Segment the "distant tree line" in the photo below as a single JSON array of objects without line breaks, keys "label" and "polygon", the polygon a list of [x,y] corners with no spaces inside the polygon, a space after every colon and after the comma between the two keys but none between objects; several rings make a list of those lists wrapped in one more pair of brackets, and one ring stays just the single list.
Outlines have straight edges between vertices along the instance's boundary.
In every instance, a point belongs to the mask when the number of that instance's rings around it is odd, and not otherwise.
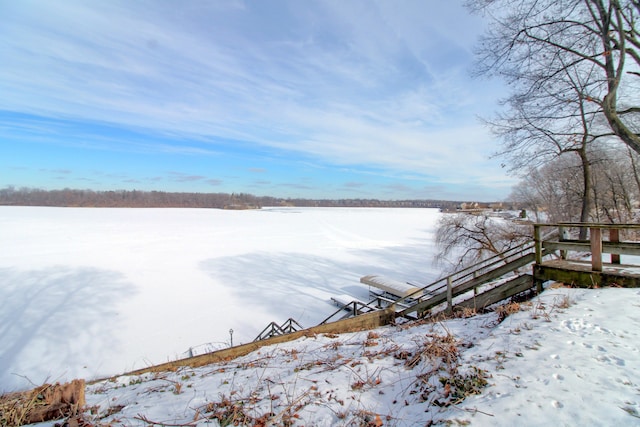
[{"label": "distant tree line", "polygon": [[[198,193],[128,190],[102,191],[70,189],[48,190],[27,187],[17,188],[11,186],[0,190],[0,205],[11,206],[94,207],[169,208],[205,208],[228,209],[256,209],[267,206],[322,207],[392,207],[415,208],[439,208],[445,210],[455,210],[463,204],[458,201],[430,200],[388,200],[366,199],[325,199],[279,198],[267,196],[259,196],[243,193]],[[489,207],[488,202],[480,204]]]},{"label": "distant tree line", "polygon": [[26,187],[20,188],[8,187],[0,190],[0,205],[38,206],[75,207],[138,207],[142,208],[163,207],[222,208],[236,206],[258,206],[258,198],[247,194],[205,193],[179,193],[156,191],[148,191],[128,190],[106,191],[80,190],[75,189],[47,190]]}]

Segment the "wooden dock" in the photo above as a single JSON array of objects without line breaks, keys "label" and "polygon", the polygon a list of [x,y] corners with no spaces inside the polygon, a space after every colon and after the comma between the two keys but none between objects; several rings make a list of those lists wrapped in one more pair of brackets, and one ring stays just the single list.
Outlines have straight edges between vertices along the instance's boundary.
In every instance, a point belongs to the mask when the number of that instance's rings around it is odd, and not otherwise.
[{"label": "wooden dock", "polygon": [[[536,262],[533,268],[534,278],[540,290],[542,282],[552,280],[579,287],[600,287],[605,286],[640,287],[640,257],[637,263],[629,264],[621,264],[621,255],[640,256],[640,243],[636,239],[627,241],[623,239],[625,235],[635,237],[640,231],[640,224],[606,224],[562,223],[560,224],[534,224],[534,231],[536,250]],[[589,240],[571,239],[572,231],[586,227],[589,231]],[[591,256],[591,260],[576,260],[568,259],[570,251]],[[543,230],[550,227],[557,228],[558,232],[552,234],[553,238],[543,238]],[[544,254],[555,254],[559,259],[545,259]]]},{"label": "wooden dock", "polygon": [[[441,278],[423,287],[410,282],[404,282],[376,275],[363,276],[360,281],[381,291],[371,295],[374,299],[366,304],[355,300],[342,305],[322,323],[334,321],[336,317],[357,316],[373,307],[389,306],[395,313],[396,318],[402,317],[409,319],[424,318],[441,312],[452,313],[455,309],[468,308],[480,311],[500,302],[515,297],[521,298],[542,292],[544,282],[555,281],[575,286],[592,288],[605,286],[640,287],[640,224],[561,223],[557,224],[534,224],[534,240],[526,242]],[[588,231],[588,239],[578,239],[580,229]],[[626,264],[620,263],[623,255]],[[345,316],[344,310],[350,311]]]}]

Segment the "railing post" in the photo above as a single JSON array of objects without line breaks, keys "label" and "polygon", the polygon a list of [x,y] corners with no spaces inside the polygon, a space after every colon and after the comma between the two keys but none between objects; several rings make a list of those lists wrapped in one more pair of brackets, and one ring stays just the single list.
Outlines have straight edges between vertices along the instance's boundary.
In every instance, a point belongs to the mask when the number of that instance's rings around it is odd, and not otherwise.
[{"label": "railing post", "polygon": [[[619,243],[619,230],[616,228],[611,228],[609,231],[609,240],[610,242]],[[611,254],[611,263],[614,264],[620,264],[620,255],[618,254]]]},{"label": "railing post", "polygon": [[[565,234],[566,232],[565,228],[563,226],[559,226],[558,229],[558,240],[561,241],[566,241],[567,239]],[[567,250],[560,250],[560,253],[561,259],[566,260],[567,258]]]},{"label": "railing post", "polygon": [[450,315],[453,312],[452,299],[452,279],[450,275],[448,278],[447,276],[447,310]]},{"label": "railing post", "polygon": [[600,228],[592,227],[590,229],[590,240],[592,263],[592,271],[602,271],[602,231]]},{"label": "railing post", "polygon": [[542,262],[542,248],[541,235],[540,226],[536,224],[534,224],[534,232],[535,254],[535,260],[536,264],[541,264]]}]

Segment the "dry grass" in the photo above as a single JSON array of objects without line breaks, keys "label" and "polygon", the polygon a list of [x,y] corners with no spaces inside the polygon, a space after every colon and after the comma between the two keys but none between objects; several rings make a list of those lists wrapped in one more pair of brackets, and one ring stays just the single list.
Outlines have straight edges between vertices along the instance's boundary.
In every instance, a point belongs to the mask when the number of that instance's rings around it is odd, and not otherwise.
[{"label": "dry grass", "polygon": [[23,393],[11,393],[0,396],[0,426],[4,427],[24,425],[27,416],[30,411],[38,407],[43,405],[43,403],[36,393],[27,392]]},{"label": "dry grass", "polygon": [[554,297],[553,306],[555,308],[562,309],[566,309],[570,307],[574,304],[574,302],[569,295],[563,295],[563,296],[555,298]]},{"label": "dry grass", "polygon": [[70,383],[64,384],[45,384],[32,390],[7,394],[0,396],[0,426],[4,427],[15,426],[63,418],[80,414],[85,403],[84,393],[85,380],[75,380]]},{"label": "dry grass", "polygon": [[509,316],[522,310],[521,304],[517,302],[511,302],[513,303],[506,304],[501,306],[496,309],[496,313],[498,314],[498,321],[499,323],[503,321]]}]

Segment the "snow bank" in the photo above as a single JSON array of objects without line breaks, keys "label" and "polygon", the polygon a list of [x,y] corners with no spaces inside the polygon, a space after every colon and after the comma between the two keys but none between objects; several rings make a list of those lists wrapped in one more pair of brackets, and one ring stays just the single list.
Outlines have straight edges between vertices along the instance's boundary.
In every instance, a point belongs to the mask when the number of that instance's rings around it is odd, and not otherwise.
[{"label": "snow bank", "polygon": [[269,346],[237,359],[196,369],[186,368],[177,371],[118,378],[88,386],[86,403],[94,407],[95,423],[139,426],[160,423],[167,425],[209,425],[214,419],[242,425],[342,426],[365,425],[420,426],[426,425],[524,426],[627,426],[640,425],[640,314],[640,289],[565,289],[548,290],[500,323],[496,313],[426,324],[412,323],[356,333],[316,335],[277,345]]}]

